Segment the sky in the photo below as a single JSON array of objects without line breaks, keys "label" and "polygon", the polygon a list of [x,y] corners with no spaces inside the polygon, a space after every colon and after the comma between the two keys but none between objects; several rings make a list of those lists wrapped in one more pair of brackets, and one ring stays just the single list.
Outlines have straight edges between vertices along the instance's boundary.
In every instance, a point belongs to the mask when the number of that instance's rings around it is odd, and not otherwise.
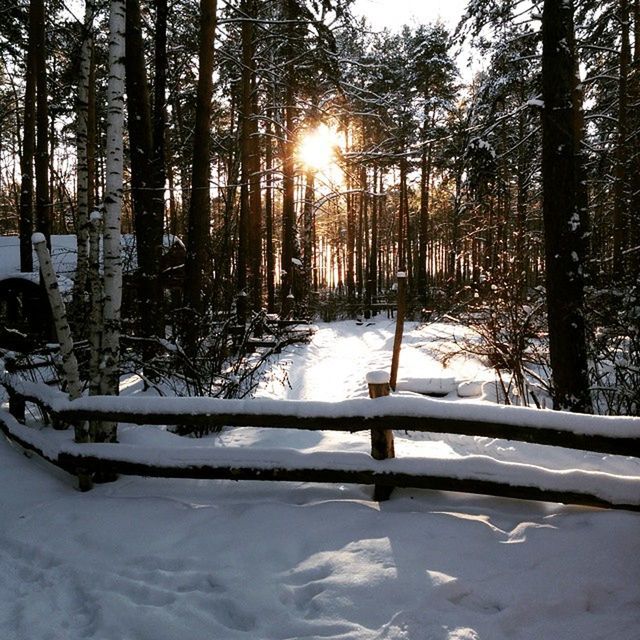
[{"label": "sky", "polygon": [[356,0],[353,13],[365,15],[375,28],[388,27],[395,30],[405,24],[412,24],[413,20],[425,23],[436,21],[439,17],[450,28],[455,27],[467,3],[467,0]]}]

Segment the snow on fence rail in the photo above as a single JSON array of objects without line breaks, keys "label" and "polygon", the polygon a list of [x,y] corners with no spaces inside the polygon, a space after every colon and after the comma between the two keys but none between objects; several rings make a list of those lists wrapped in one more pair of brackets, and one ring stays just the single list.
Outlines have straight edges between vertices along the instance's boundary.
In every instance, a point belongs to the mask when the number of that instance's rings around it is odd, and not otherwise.
[{"label": "snow on fence rail", "polygon": [[[533,465],[500,461],[484,456],[470,456],[457,460],[417,458],[374,459],[361,452],[306,453],[289,450],[251,450],[204,447],[166,448],[156,449],[124,444],[75,444],[68,438],[53,444],[43,433],[24,426],[6,412],[0,412],[0,428],[10,437],[72,473],[108,472],[147,476],[222,479],[250,479],[371,484],[388,487],[409,487],[468,492],[519,498],[640,510],[640,475],[624,476],[576,469],[555,471]],[[91,419],[146,425],[237,426],[294,429],[380,432],[388,429],[480,436],[640,458],[640,419],[580,415],[513,407],[458,404],[425,398],[389,397],[328,402],[256,399],[246,400],[225,400],[208,398],[86,397],[70,401],[60,392],[8,375],[3,382],[12,397],[14,412],[27,400],[39,404],[57,421],[68,423]]]}]

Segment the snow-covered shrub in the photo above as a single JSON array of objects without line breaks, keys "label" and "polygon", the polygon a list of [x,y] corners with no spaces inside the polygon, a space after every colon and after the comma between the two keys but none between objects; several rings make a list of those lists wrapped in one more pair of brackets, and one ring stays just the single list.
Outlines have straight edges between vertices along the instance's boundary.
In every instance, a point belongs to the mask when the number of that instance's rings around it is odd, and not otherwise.
[{"label": "snow-covered shrub", "polygon": [[592,388],[597,411],[610,415],[640,415],[640,285],[634,284],[616,289],[592,291],[589,297],[590,318],[593,328],[591,340],[591,368]]},{"label": "snow-covered shrub", "polygon": [[482,286],[464,313],[460,315],[460,321],[474,330],[475,339],[467,338],[458,343],[462,350],[482,358],[495,370],[498,386],[497,399],[507,404],[544,407],[549,393],[547,355],[547,338],[544,311],[544,292],[542,288],[535,289],[523,294],[518,286],[506,278],[492,277],[487,276],[483,280]]},{"label": "snow-covered shrub", "polygon": [[[266,322],[267,317],[264,312],[253,314],[250,321],[243,325],[237,324],[235,315],[210,312],[200,322],[202,330],[195,347],[186,348],[179,332],[173,333],[164,339],[154,339],[154,349],[148,349],[147,340],[131,336],[123,337],[123,371],[145,377],[145,382],[163,395],[172,395],[183,397],[243,398],[251,395],[262,379],[265,363],[271,359],[281,346],[283,337],[278,329]],[[219,427],[180,427],[175,430],[178,434],[200,437],[220,430]],[[287,384],[286,375],[283,374],[282,383]]]}]

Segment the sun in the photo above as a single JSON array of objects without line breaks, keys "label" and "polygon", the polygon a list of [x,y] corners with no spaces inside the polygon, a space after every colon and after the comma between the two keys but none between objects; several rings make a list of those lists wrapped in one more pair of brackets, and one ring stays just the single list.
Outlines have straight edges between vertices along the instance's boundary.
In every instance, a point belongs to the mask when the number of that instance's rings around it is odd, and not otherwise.
[{"label": "sun", "polygon": [[336,152],[340,144],[339,136],[337,131],[324,124],[322,124],[314,128],[306,130],[302,135],[298,144],[296,155],[299,161],[308,169],[326,174],[334,172],[337,167],[336,164],[337,157]]}]

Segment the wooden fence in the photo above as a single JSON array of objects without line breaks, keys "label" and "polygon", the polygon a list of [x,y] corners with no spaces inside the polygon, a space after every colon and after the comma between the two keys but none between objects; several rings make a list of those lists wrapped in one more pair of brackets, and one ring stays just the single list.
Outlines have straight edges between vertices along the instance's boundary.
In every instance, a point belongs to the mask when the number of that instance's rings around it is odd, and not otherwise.
[{"label": "wooden fence", "polygon": [[[415,398],[396,397],[326,403],[266,400],[221,400],[201,398],[143,398],[94,397],[68,401],[64,394],[8,377],[3,383],[10,393],[12,414],[0,410],[0,429],[10,438],[75,475],[85,477],[94,473],[180,478],[291,481],[372,484],[379,488],[409,487],[492,495],[514,498],[640,510],[640,474],[621,478],[610,474],[578,470],[560,470],[550,486],[544,486],[547,474],[541,473],[542,483],[527,475],[504,480],[499,472],[500,461],[481,460],[484,469],[466,469],[463,461],[407,458],[381,459],[388,455],[375,450],[375,444],[389,429],[503,439],[598,453],[640,458],[640,418],[613,419],[571,415],[568,429],[566,414],[523,409],[474,406]],[[34,430],[19,424],[26,401],[39,405],[56,423],[72,424],[87,420],[102,420],[141,425],[166,425],[294,429],[356,432],[371,431],[375,459],[361,453],[307,453],[269,450],[270,458],[257,451],[211,447],[194,455],[188,447],[179,452],[179,464],[169,455],[165,462],[158,453],[152,460],[142,447],[123,444],[68,444],[53,453],[42,445],[42,432],[35,438],[30,435]],[[617,485],[625,485],[622,493],[614,491]],[[575,427],[584,420],[585,430]],[[377,496],[384,500],[384,489]]]}]

